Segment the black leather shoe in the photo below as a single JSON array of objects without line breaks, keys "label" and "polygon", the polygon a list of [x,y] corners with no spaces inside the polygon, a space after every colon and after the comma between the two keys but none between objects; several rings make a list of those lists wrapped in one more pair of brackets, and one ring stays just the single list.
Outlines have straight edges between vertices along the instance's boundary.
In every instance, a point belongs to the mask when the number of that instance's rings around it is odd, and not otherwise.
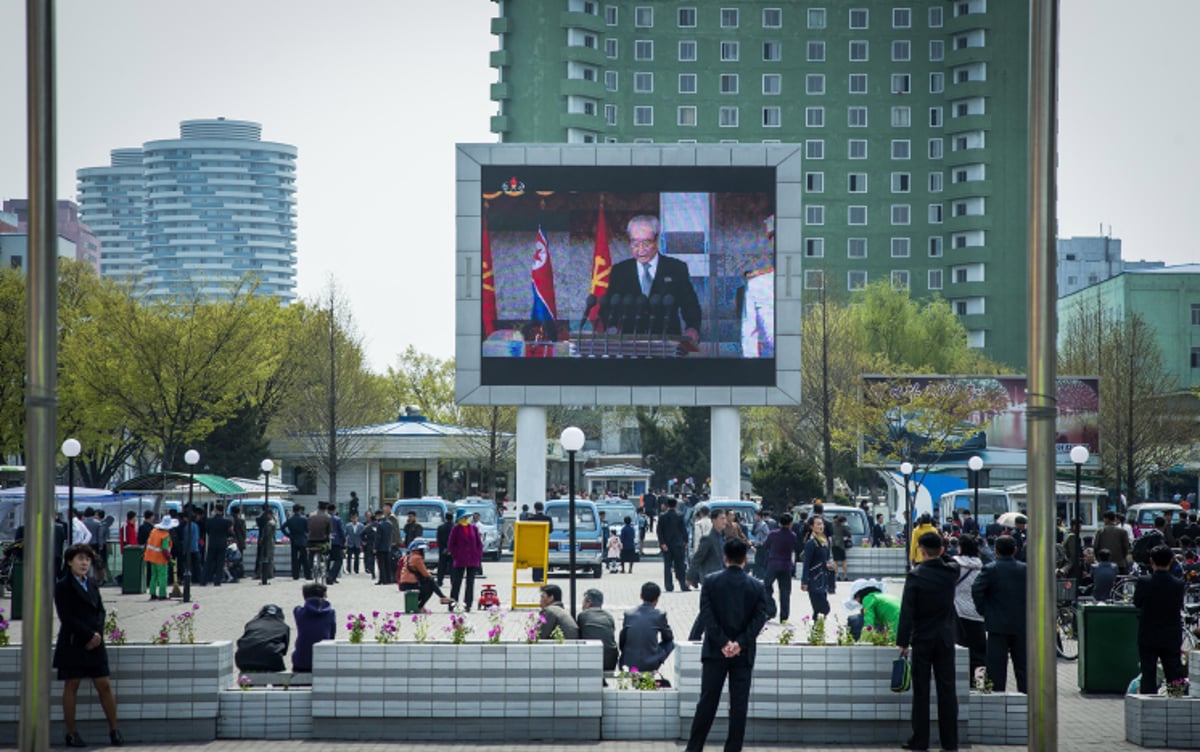
[{"label": "black leather shoe", "polygon": [[119,730],[110,730],[110,740],[112,746],[124,746],[124,741],[123,736]]},{"label": "black leather shoe", "polygon": [[85,747],[89,745],[82,739],[78,733],[67,734],[65,740],[66,747]]}]

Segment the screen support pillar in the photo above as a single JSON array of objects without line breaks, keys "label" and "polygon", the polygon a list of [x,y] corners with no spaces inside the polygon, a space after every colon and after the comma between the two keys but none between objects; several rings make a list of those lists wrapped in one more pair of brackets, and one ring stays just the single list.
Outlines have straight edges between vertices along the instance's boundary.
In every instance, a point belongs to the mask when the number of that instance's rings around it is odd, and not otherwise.
[{"label": "screen support pillar", "polygon": [[532,511],[535,502],[544,501],[546,497],[546,409],[541,406],[517,406],[516,431],[517,435],[516,458],[517,471],[515,500],[517,509],[523,504],[528,504]]},{"label": "screen support pillar", "polygon": [[715,498],[740,499],[740,472],[741,462],[740,415],[738,407],[714,406],[711,410],[710,424],[711,440],[711,496]]}]

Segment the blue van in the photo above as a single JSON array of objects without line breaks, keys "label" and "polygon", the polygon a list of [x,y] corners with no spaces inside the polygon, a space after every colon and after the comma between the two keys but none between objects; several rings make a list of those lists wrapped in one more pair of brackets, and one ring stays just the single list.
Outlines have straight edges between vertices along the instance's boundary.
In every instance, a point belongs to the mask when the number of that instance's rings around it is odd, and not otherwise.
[{"label": "blue van", "polygon": [[397,500],[392,507],[392,512],[400,529],[402,542],[403,540],[403,527],[406,523],[409,511],[415,513],[417,522],[422,526],[422,535],[428,542],[425,558],[426,564],[434,564],[438,562],[440,553],[437,542],[437,528],[444,523],[446,514],[453,511],[453,505],[440,498],[432,497]]},{"label": "blue van", "polygon": [[[591,570],[593,578],[600,578],[602,574],[606,534],[601,528],[598,510],[595,503],[577,499],[575,503],[576,533],[576,570]],[[549,570],[570,570],[569,523],[569,500],[552,500],[545,503],[545,514],[551,518],[552,524],[549,546]]]},{"label": "blue van", "polygon": [[[246,525],[247,546],[257,545],[259,534],[257,524],[258,518],[262,515],[264,507],[264,499],[260,498],[230,500],[226,504],[226,514],[230,513],[235,509],[239,509]],[[275,541],[278,545],[289,541],[282,529],[283,524],[292,514],[293,502],[289,500],[272,498],[266,501],[274,512],[276,526]]]}]

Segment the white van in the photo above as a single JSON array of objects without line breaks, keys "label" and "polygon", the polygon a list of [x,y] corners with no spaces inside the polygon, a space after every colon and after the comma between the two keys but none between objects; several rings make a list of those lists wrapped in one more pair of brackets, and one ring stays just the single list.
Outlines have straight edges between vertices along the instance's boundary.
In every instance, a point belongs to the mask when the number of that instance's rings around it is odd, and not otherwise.
[{"label": "white van", "polygon": [[976,509],[975,492],[971,487],[943,494],[939,497],[938,512],[938,520],[943,523],[951,519],[955,510],[971,510],[981,531],[1003,513],[1019,511],[1015,502],[1007,492],[1001,489],[978,489],[978,505]]}]

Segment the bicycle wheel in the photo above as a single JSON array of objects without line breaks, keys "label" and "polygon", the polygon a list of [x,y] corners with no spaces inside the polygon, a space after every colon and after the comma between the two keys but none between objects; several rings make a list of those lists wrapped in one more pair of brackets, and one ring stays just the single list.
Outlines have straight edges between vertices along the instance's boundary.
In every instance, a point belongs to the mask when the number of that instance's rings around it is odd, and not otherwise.
[{"label": "bicycle wheel", "polygon": [[1076,610],[1068,605],[1058,609],[1056,624],[1056,649],[1058,656],[1066,660],[1077,660],[1079,650],[1078,643]]},{"label": "bicycle wheel", "polygon": [[1132,603],[1135,589],[1137,584],[1136,578],[1129,578],[1119,581],[1115,584],[1109,599],[1111,603]]},{"label": "bicycle wheel", "polygon": [[1189,654],[1193,651],[1200,650],[1200,638],[1195,631],[1200,628],[1196,622],[1189,623],[1189,620],[1185,618],[1182,630],[1181,651],[1181,659],[1182,665],[1186,668],[1189,663]]}]

